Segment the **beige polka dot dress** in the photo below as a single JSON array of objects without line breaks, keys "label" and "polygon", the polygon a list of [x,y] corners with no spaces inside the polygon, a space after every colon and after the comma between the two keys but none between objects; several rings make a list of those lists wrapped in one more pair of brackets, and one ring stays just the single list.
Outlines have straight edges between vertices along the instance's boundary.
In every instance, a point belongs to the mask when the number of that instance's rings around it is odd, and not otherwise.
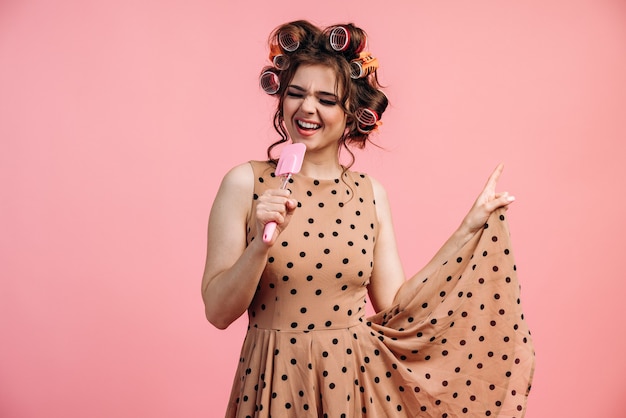
[{"label": "beige polka dot dress", "polygon": [[[336,418],[359,417],[523,417],[533,372],[534,354],[530,335],[521,311],[518,282],[510,246],[508,229],[502,210],[493,214],[484,229],[433,274],[415,279],[422,282],[414,294],[403,295],[398,305],[369,318],[365,317],[365,303],[378,227],[371,183],[366,175],[348,171],[342,179],[320,181],[295,174],[289,186],[300,206],[272,249],[254,299],[249,308],[249,328],[243,345],[227,411],[226,417],[321,417]],[[268,188],[278,188],[279,180],[273,175],[274,167],[264,162],[251,162],[255,176],[254,200]],[[252,239],[254,220],[249,218],[248,239]]]}]

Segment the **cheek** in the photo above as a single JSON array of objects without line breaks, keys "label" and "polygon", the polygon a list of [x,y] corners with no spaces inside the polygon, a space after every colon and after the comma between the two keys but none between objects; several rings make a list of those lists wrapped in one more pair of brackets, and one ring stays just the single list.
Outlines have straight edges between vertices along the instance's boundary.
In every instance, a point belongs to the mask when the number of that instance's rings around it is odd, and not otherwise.
[{"label": "cheek", "polygon": [[343,110],[337,109],[327,109],[322,116],[326,121],[327,123],[331,123],[334,125],[346,123],[347,115]]},{"label": "cheek", "polygon": [[292,102],[287,98],[285,98],[282,103],[281,109],[281,113],[284,115],[293,113],[294,111],[294,106]]},{"label": "cheek", "polygon": [[341,114],[337,115],[336,119],[336,123],[341,126],[342,129],[345,128],[345,127],[347,123],[347,114],[346,114],[342,112]]}]

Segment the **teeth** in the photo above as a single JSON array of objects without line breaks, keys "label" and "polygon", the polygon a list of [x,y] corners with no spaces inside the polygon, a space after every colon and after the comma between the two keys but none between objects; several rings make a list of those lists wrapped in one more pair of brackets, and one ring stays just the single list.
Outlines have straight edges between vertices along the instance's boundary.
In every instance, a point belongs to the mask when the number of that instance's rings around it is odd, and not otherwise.
[{"label": "teeth", "polygon": [[317,129],[321,126],[320,125],[312,123],[305,122],[300,120],[298,120],[297,123],[299,126],[305,129]]}]

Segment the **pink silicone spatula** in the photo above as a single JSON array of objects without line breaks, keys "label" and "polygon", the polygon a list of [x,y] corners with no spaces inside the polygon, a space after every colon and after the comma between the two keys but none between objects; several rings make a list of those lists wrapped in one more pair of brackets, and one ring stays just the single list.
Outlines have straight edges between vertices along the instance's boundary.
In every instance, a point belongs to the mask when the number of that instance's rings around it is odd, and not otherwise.
[{"label": "pink silicone spatula", "polygon": [[[302,143],[294,143],[285,146],[281,152],[274,175],[282,177],[282,181],[280,189],[286,189],[289,181],[292,175],[299,172],[301,168],[304,156],[307,147]],[[276,223],[272,221],[267,223],[264,228],[263,239],[266,243],[270,241],[275,231]]]}]

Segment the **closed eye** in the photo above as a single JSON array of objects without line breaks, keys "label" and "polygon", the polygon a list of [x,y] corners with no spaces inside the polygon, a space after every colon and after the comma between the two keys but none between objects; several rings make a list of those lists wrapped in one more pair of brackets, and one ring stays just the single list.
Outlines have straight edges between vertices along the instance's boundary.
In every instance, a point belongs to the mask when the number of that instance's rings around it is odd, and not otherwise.
[{"label": "closed eye", "polygon": [[[334,106],[338,104],[338,99],[336,95],[332,93],[324,91],[320,91],[315,93],[320,103],[325,106]],[[286,92],[286,96],[300,99],[305,98],[306,90],[300,86],[296,85],[289,85]]]}]

